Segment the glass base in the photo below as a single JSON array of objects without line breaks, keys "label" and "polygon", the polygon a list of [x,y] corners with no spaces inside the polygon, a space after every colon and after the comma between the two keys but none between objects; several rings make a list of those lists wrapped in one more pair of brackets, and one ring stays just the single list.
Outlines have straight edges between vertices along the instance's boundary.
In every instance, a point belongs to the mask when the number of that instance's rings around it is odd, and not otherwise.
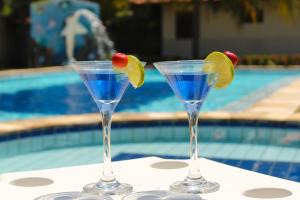
[{"label": "glass base", "polygon": [[85,186],[84,185],[83,192],[96,195],[121,195],[126,194],[132,192],[133,188],[131,185],[125,183],[121,183],[115,180],[116,181],[108,182],[100,181],[97,183],[92,183]]},{"label": "glass base", "polygon": [[39,197],[33,200],[112,200],[112,198],[108,197],[104,197],[92,195],[80,192],[64,192],[60,193],[55,193],[42,196]]},{"label": "glass base", "polygon": [[170,190],[174,192],[187,193],[197,194],[206,193],[210,193],[219,190],[220,185],[219,184],[215,182],[211,182],[207,181],[202,177],[198,179],[191,179],[187,177],[184,181],[179,181],[174,183],[170,186]]},{"label": "glass base", "polygon": [[160,190],[157,190],[153,191],[149,191],[139,192],[133,193],[129,195],[122,198],[122,200],[184,200],[202,200],[202,198],[201,197],[197,195],[187,194],[181,194],[168,191]]}]

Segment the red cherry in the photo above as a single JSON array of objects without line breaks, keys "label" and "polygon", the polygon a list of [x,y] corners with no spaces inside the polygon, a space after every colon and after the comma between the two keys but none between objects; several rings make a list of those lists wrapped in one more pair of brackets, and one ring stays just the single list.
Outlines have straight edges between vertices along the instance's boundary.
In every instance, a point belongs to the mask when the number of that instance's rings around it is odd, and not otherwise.
[{"label": "red cherry", "polygon": [[112,57],[112,62],[113,66],[120,68],[124,68],[126,67],[128,63],[128,59],[127,55],[126,55],[122,53],[115,53]]},{"label": "red cherry", "polygon": [[239,60],[237,56],[237,55],[232,52],[228,51],[225,51],[224,53],[232,62],[234,66],[236,66]]}]

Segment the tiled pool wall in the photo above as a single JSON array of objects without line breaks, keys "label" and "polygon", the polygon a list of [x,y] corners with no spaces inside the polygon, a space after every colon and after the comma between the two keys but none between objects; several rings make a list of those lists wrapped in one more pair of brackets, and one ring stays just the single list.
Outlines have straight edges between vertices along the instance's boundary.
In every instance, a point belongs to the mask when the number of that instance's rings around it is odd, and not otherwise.
[{"label": "tiled pool wall", "polygon": [[[287,147],[300,147],[300,124],[296,123],[279,123],[257,122],[239,122],[208,120],[199,122],[199,141],[203,142],[226,143],[269,145]],[[93,125],[88,125],[56,127],[34,130],[29,130],[25,132],[20,132],[12,134],[4,135],[0,137],[0,158],[4,158],[22,154],[47,150],[63,148],[99,145],[102,141],[101,127],[98,123]],[[134,143],[177,142],[189,143],[189,131],[187,121],[152,121],[154,122],[136,123],[114,123],[112,126],[112,132],[111,136],[113,144]]]}]

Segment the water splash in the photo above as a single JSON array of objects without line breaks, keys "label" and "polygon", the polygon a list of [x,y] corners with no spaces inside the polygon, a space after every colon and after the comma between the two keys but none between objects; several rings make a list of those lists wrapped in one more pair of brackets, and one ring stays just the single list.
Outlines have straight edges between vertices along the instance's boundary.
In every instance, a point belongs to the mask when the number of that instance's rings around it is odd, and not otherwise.
[{"label": "water splash", "polygon": [[78,10],[71,16],[66,19],[66,24],[62,32],[62,35],[66,37],[66,50],[67,56],[69,61],[74,61],[75,59],[74,55],[75,41],[75,36],[78,35],[83,35],[88,33],[88,32],[84,26],[79,22],[80,17],[84,17],[90,22],[92,33],[96,40],[97,44],[97,53],[100,58],[100,59],[104,59],[112,55],[116,52],[114,48],[114,44],[109,37],[105,27],[100,19],[92,12],[86,9],[81,9],[79,10]]}]

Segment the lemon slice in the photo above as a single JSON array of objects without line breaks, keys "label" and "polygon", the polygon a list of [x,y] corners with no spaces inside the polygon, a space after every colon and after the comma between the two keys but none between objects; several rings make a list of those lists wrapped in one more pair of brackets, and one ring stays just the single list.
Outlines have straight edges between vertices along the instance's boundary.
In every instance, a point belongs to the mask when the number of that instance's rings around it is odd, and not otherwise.
[{"label": "lemon slice", "polygon": [[215,88],[220,89],[228,86],[232,81],[234,77],[234,67],[231,61],[224,53],[215,51],[215,52],[210,53],[206,58],[205,61],[212,62],[212,64],[209,63],[204,66],[204,71],[208,73],[216,73],[217,75],[217,80],[214,86]]},{"label": "lemon slice", "polygon": [[143,65],[137,57],[130,55],[128,55],[128,63],[125,69],[125,73],[127,74],[129,80],[133,87],[137,88],[143,85],[144,83],[144,69]]}]

